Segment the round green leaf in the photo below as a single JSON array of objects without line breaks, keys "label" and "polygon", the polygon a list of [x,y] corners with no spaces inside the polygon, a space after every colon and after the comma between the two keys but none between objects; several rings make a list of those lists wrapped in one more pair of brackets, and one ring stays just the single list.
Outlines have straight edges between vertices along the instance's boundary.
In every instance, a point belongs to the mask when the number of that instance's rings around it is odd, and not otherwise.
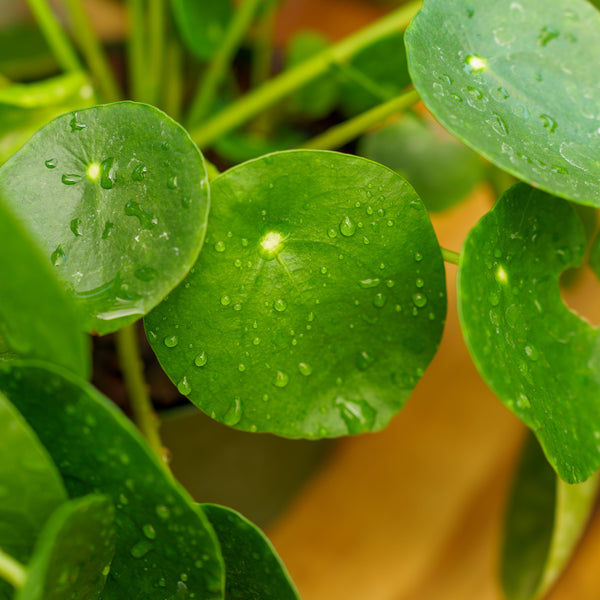
[{"label": "round green leaf", "polygon": [[600,13],[584,0],[522,0],[508,4],[491,0],[427,0],[406,32],[409,67],[413,81],[424,102],[445,127],[500,167],[535,186],[579,203],[600,206],[600,127],[600,91],[595,70],[589,66],[600,63]]},{"label": "round green leaf", "polygon": [[121,600],[126,597],[135,600],[175,600],[195,592],[197,599],[218,600],[222,599],[223,579],[223,566],[217,540],[208,521],[183,489],[175,482],[158,462],[134,426],[114,405],[91,386],[65,371],[40,363],[22,361],[0,364],[0,387],[17,407],[38,435],[59,468],[70,496],[75,497],[96,493],[107,495],[115,504],[116,552],[103,594],[103,600]]},{"label": "round green leaf", "polygon": [[11,259],[3,261],[0,273],[0,336],[4,343],[4,351],[0,347],[0,356],[6,352],[26,357],[43,359],[66,367],[85,378],[90,374],[90,352],[89,345],[80,329],[74,304],[64,291],[47,261],[23,229],[20,223],[2,203],[0,197],[0,255]]},{"label": "round green leaf", "polygon": [[[49,455],[24,419],[2,393],[0,393],[0,455],[4,458],[0,463],[0,548],[20,562],[28,562],[40,531],[55,509],[68,498],[59,474]],[[10,598],[12,593],[9,585],[0,580],[0,598]]]},{"label": "round green leaf", "polygon": [[505,193],[491,212],[486,215],[470,233],[465,243],[459,266],[459,312],[464,336],[475,363],[486,382],[505,404],[534,431],[550,463],[561,477],[571,483],[583,481],[600,466],[600,379],[597,374],[600,363],[600,332],[568,309],[562,301],[559,288],[559,276],[562,271],[581,262],[585,248],[585,237],[580,220],[567,202],[518,183]]},{"label": "round green leaf", "polygon": [[146,314],[183,278],[196,259],[203,241],[208,208],[207,176],[201,155],[185,131],[167,116],[151,106],[125,102],[82,110],[59,117],[36,133],[0,170],[0,194],[40,243],[55,268],[55,272],[75,297],[85,319],[87,329],[102,334],[114,331]]},{"label": "round green leaf", "polygon": [[234,510],[214,504],[201,504],[200,506],[213,526],[220,542],[226,570],[226,600],[299,600],[299,595],[276,551],[265,535],[251,522]]},{"label": "round green leaf", "polygon": [[231,0],[171,0],[174,18],[184,43],[189,51],[201,60],[207,60],[211,58],[220,46],[225,35],[227,26],[232,17],[233,11]]},{"label": "round green leaf", "polygon": [[214,202],[206,248],[189,276],[145,321],[150,343],[168,375],[191,400],[215,419],[244,430],[271,432],[291,437],[330,437],[382,429],[402,406],[435,353],[441,337],[446,312],[445,277],[441,253],[427,213],[413,189],[400,176],[385,167],[357,157],[324,151],[291,151],[269,155],[241,165],[217,177],[212,183]]},{"label": "round green leaf", "polygon": [[114,507],[109,498],[96,495],[74,500],[64,504],[54,513],[41,533],[37,543],[35,553],[28,567],[26,583],[15,595],[15,600],[97,600],[104,586],[114,552],[115,537],[114,524]]}]

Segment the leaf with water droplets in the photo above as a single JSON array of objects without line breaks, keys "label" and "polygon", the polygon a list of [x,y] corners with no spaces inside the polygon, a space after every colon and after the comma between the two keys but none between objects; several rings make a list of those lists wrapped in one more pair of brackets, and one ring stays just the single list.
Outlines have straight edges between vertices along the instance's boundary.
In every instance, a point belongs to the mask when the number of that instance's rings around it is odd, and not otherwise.
[{"label": "leaf with water droplets", "polygon": [[169,376],[176,384],[186,377],[191,401],[217,420],[243,430],[272,432],[291,437],[331,437],[381,429],[401,408],[437,350],[446,312],[444,269],[440,249],[425,208],[412,188],[397,173],[365,159],[323,151],[295,151],[272,154],[243,164],[214,179],[211,188],[215,199],[206,246],[193,271],[171,296],[145,319],[145,325],[151,345]]},{"label": "leaf with water droplets", "polygon": [[47,260],[37,248],[20,223],[0,198],[0,254],[2,261],[0,277],[0,337],[6,347],[0,350],[0,354],[9,353],[16,356],[42,359],[68,368],[86,378],[90,373],[90,351],[88,343],[80,328],[74,304],[64,291]]},{"label": "leaf with water droplets", "polygon": [[171,5],[175,22],[184,43],[188,50],[200,60],[210,59],[220,47],[226,32],[227,27],[233,15],[231,0],[204,0],[200,2],[196,0],[172,0]]},{"label": "leaf with water droplets", "polygon": [[14,600],[97,600],[100,596],[106,580],[115,549],[114,506],[108,497],[97,495],[90,495],[83,498],[72,500],[62,505],[54,512],[39,536],[34,553],[27,569],[27,578],[24,586],[16,592]]},{"label": "leaf with water droplets", "polygon": [[[0,392],[0,452],[3,458],[0,464],[0,548],[20,562],[27,563],[31,557],[35,543],[40,531],[54,510],[68,498],[59,473],[48,454],[28,424],[4,395]],[[12,593],[9,586],[0,579],[0,598],[10,598]]]},{"label": "leaf with water droplets", "polygon": [[589,67],[600,62],[600,13],[585,0],[571,0],[567,5],[561,0],[521,0],[509,4],[487,0],[474,3],[470,0],[428,0],[406,31],[409,68],[415,85],[426,105],[447,129],[503,169],[536,187],[582,204],[600,206],[600,181],[598,177],[600,149],[600,96],[595,69]]},{"label": "leaf with water droplets", "polygon": [[600,332],[567,308],[560,297],[559,276],[564,270],[581,262],[585,251],[585,236],[579,219],[569,203],[523,184],[517,184],[505,193],[491,212],[484,216],[468,236],[460,259],[458,289],[461,326],[474,362],[487,383],[503,402],[536,434],[550,463],[561,477],[571,483],[582,482],[600,466],[600,379],[597,374],[600,363]]},{"label": "leaf with water droplets", "polygon": [[[0,364],[0,388],[18,409],[38,436],[59,469],[70,497],[78,497],[93,493],[100,493],[110,497],[115,506],[116,549],[115,556],[102,597],[106,600],[141,597],[150,600],[179,597],[181,573],[187,573],[186,586],[201,598],[220,598],[223,586],[223,567],[218,543],[211,526],[192,500],[159,463],[136,428],[114,405],[94,388],[66,371],[36,362],[13,362]],[[203,555],[207,556],[200,567],[195,564]],[[156,585],[160,578],[164,579],[165,587]]]},{"label": "leaf with water droplets", "polygon": [[146,314],[178,284],[194,263],[203,242],[209,202],[206,170],[201,155],[185,131],[175,122],[152,106],[123,102],[65,114],[38,131],[0,170],[0,193],[52,262],[55,273],[76,300],[87,330],[102,334],[114,331]]},{"label": "leaf with water droplets", "polygon": [[583,532],[593,509],[598,485],[598,475],[583,483],[575,485],[566,484],[554,474],[534,436],[530,434],[525,443],[515,477],[506,516],[501,568],[501,579],[506,598],[510,600],[527,600],[544,597],[563,570]]},{"label": "leaf with water droplets", "polygon": [[264,600],[299,600],[299,595],[289,575],[271,543],[258,527],[234,510],[214,504],[201,504],[200,506],[211,523],[219,540],[225,564],[226,580],[226,598],[241,600],[253,600],[257,598]]}]

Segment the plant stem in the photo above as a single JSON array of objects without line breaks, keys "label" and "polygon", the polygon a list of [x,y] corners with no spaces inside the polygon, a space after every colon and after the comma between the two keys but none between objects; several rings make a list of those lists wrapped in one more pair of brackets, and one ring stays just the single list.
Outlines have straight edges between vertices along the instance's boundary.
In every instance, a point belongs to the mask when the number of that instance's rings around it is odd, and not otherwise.
[{"label": "plant stem", "polygon": [[145,67],[146,43],[144,25],[144,13],[143,0],[127,0],[129,27],[130,31],[128,41],[128,60],[129,92],[130,97],[137,101],[144,101],[146,96],[145,87]]},{"label": "plant stem", "polygon": [[50,47],[57,61],[63,70],[69,72],[81,70],[81,64],[76,51],[53,13],[46,0],[27,0],[28,4]]},{"label": "plant stem", "polygon": [[442,255],[444,261],[455,265],[459,264],[460,257],[460,253],[441,247]]},{"label": "plant stem", "polygon": [[151,104],[156,104],[158,99],[163,73],[163,57],[165,42],[165,11],[164,0],[149,0],[149,38],[150,42],[148,47],[150,71],[149,75],[148,96],[145,101]]},{"label": "plant stem", "polygon": [[143,374],[143,365],[140,354],[137,336],[137,324],[134,323],[119,330],[116,334],[116,343],[119,360],[124,380],[131,404],[134,420],[160,462],[166,466],[164,459],[164,452],[158,431],[159,427],[159,422],[154,411]]},{"label": "plant stem", "polygon": [[421,0],[413,0],[369,26],[337,43],[292,69],[285,71],[231,105],[204,124],[191,129],[190,135],[199,147],[204,148],[225,133],[239,127],[295,90],[325,73],[336,63],[342,63],[373,42],[390,34],[404,29],[421,6]]},{"label": "plant stem", "polygon": [[0,548],[0,578],[3,579],[9,583],[16,589],[22,588],[24,585],[27,578],[27,573],[26,569],[23,565],[7,554]]},{"label": "plant stem", "polygon": [[233,59],[247,31],[251,24],[257,10],[263,0],[245,0],[236,12],[229,26],[219,49],[209,64],[203,78],[201,79],[197,95],[190,109],[187,122],[192,125],[201,121],[211,110],[218,90],[226,75]]},{"label": "plant stem", "polygon": [[300,148],[311,149],[333,150],[337,149],[356,138],[374,126],[382,122],[389,117],[400,112],[416,103],[419,99],[419,95],[415,90],[411,90],[393,99],[379,105],[351,119],[331,128],[322,134],[302,144]]},{"label": "plant stem", "polygon": [[80,0],[65,0],[72,22],[74,36],[89,67],[92,74],[96,81],[103,99],[108,102],[115,102],[122,98],[122,94],[106,55],[91,24],[89,19],[82,6]]},{"label": "plant stem", "polygon": [[273,30],[278,7],[277,2],[272,2],[270,7],[266,11],[264,17],[259,21],[254,44],[252,60],[251,78],[252,88],[256,87],[264,82],[269,78],[271,70],[271,64],[273,49]]},{"label": "plant stem", "polygon": [[181,111],[183,95],[182,60],[183,58],[181,46],[176,39],[171,39],[167,46],[165,65],[165,74],[162,105],[165,112],[175,120],[179,122],[181,115]]}]

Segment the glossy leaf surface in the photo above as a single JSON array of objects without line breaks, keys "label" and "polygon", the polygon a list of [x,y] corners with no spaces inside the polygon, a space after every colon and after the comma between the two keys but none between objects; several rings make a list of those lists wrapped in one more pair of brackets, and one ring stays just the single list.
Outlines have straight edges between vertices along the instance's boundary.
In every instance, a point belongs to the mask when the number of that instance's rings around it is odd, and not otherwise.
[{"label": "glossy leaf surface", "polygon": [[225,600],[299,600],[299,595],[285,568],[269,540],[256,526],[234,510],[213,504],[202,504],[201,507],[214,528],[220,542],[226,570],[226,591]]},{"label": "glossy leaf surface", "polygon": [[227,25],[232,17],[233,11],[231,0],[171,0],[172,9],[178,29],[187,48],[195,57],[201,60],[208,60],[213,56],[223,40]]},{"label": "glossy leaf surface", "polygon": [[76,299],[90,331],[108,333],[136,320],[156,305],[185,275],[196,259],[203,241],[208,208],[207,177],[201,154],[183,129],[163,113],[147,105],[124,102],[84,110],[60,116],[36,133],[0,170],[0,192],[42,246],[56,273]]},{"label": "glossy leaf surface", "polygon": [[600,466],[600,406],[597,400],[599,392],[600,336],[598,331],[569,310],[562,301],[559,289],[559,274],[567,268],[581,263],[585,248],[585,237],[580,220],[567,202],[523,184],[516,184],[505,193],[490,213],[483,217],[467,238],[462,252],[459,269],[459,312],[464,336],[475,363],[486,382],[505,404],[536,434],[550,463],[561,477],[570,483],[583,481]]},{"label": "glossy leaf surface", "polygon": [[144,321],[151,344],[168,375],[190,399],[212,417],[228,425],[251,431],[269,431],[291,437],[331,437],[380,429],[401,408],[436,351],[442,333],[446,310],[444,269],[440,250],[427,213],[413,189],[398,174],[365,159],[324,151],[291,151],[271,155],[243,164],[217,177],[211,184],[214,201],[206,246],[191,275]]},{"label": "glossy leaf surface", "polygon": [[387,166],[406,178],[413,186],[429,211],[439,211],[449,208],[464,198],[484,177],[483,162],[478,155],[451,136],[435,123],[427,123],[410,114],[406,114],[398,121],[364,136],[360,139],[358,151],[361,155]]},{"label": "glossy leaf surface", "polygon": [[592,511],[599,480],[596,475],[583,484],[570,485],[557,478],[534,437],[530,434],[524,447],[514,482],[506,519],[501,569],[504,592],[508,600],[526,600],[543,597],[563,570],[575,546],[579,539]]},{"label": "glossy leaf surface", "polygon": [[103,600],[121,600],[126,597],[135,600],[175,600],[195,593],[197,598],[222,599],[223,569],[217,542],[209,523],[186,493],[167,473],[154,457],[133,425],[115,406],[92,387],[63,371],[31,362],[5,364],[0,369],[0,387],[23,414],[38,435],[59,468],[70,496],[77,497],[93,493],[108,495],[115,505],[116,548],[115,555],[103,594]]},{"label": "glossy leaf surface", "polygon": [[598,177],[600,146],[599,122],[600,106],[600,89],[595,71],[589,66],[600,62],[600,13],[585,0],[522,0],[508,4],[485,0],[475,3],[470,0],[428,0],[412,22],[406,34],[409,67],[413,81],[424,102],[445,127],[500,167],[537,187],[580,203],[600,206],[600,181]]},{"label": "glossy leaf surface", "polygon": [[15,594],[15,600],[97,600],[104,586],[114,552],[115,539],[114,522],[114,506],[108,498],[101,496],[88,496],[64,504],[54,513],[41,533],[37,543],[35,552],[28,566],[26,584]]},{"label": "glossy leaf surface", "polygon": [[[3,459],[0,463],[0,548],[20,562],[27,562],[30,558],[39,533],[54,510],[68,498],[58,471],[42,445],[26,422],[4,395],[0,392],[0,448]],[[12,597],[12,589],[0,579],[0,598],[4,600]]]},{"label": "glossy leaf surface", "polygon": [[61,365],[84,377],[90,374],[90,347],[80,328],[75,307],[52,271],[51,266],[26,233],[19,222],[3,204],[0,197],[0,255],[4,257],[0,271],[0,336],[5,345],[4,352],[0,348],[0,359],[6,351],[12,355],[42,359]]}]

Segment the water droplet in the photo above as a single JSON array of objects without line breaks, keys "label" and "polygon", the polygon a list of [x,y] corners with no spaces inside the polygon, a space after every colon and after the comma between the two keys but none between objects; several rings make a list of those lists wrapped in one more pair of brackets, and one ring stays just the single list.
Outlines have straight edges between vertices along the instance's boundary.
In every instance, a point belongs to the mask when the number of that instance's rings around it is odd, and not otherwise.
[{"label": "water droplet", "polygon": [[361,280],[358,283],[361,288],[366,289],[375,287],[379,285],[380,283],[380,279],[378,278],[371,278],[367,279]]},{"label": "water droplet", "polygon": [[166,520],[170,518],[170,510],[167,506],[163,505],[157,505],[155,509],[155,511],[158,517],[162,520]]},{"label": "water droplet", "polygon": [[86,128],[86,125],[77,121],[77,113],[75,113],[73,117],[70,121],[71,132],[75,132],[80,131]]},{"label": "water droplet", "polygon": [[259,337],[255,337],[254,339],[253,337],[253,345],[257,346],[259,345],[261,341]]},{"label": "water droplet", "polygon": [[557,125],[556,121],[550,116],[546,114],[542,114],[541,113],[540,118],[543,122],[543,126],[547,129],[548,129],[550,133],[554,133],[556,129]]},{"label": "water droplet", "polygon": [[334,238],[338,235],[337,234],[335,230],[336,229],[330,228],[327,233],[328,233],[328,236],[333,239]]},{"label": "water droplet", "polygon": [[164,345],[169,348],[172,348],[177,346],[179,341],[177,336],[176,335],[172,335],[164,338]]},{"label": "water droplet", "polygon": [[412,297],[415,307],[422,308],[426,305],[428,300],[426,296],[421,293],[417,293],[412,296]]},{"label": "water droplet", "polygon": [[170,145],[169,141],[165,140],[161,143],[161,148],[163,151],[167,151],[170,149]]},{"label": "water droplet", "polygon": [[531,405],[529,399],[525,394],[521,393],[518,397],[516,402],[517,406],[518,407],[522,409],[530,409]]},{"label": "water droplet", "polygon": [[327,267],[323,266],[324,267],[321,267],[320,271],[322,274],[326,274],[328,272]]},{"label": "water droplet", "polygon": [[130,553],[133,558],[141,558],[147,554],[153,548],[153,544],[148,540],[141,540],[132,547]]},{"label": "water droplet", "polygon": [[52,158],[45,161],[45,166],[49,169],[53,169],[57,167],[58,162],[56,158]]},{"label": "water droplet", "polygon": [[194,364],[198,367],[202,367],[206,365],[207,361],[207,355],[204,351],[200,353],[194,358]]},{"label": "water droplet", "polygon": [[568,174],[568,170],[565,168],[561,166],[559,166],[553,165],[552,167],[551,165],[550,171],[557,174]]},{"label": "water droplet", "polygon": [[493,113],[493,118],[487,121],[491,126],[494,131],[500,135],[505,136],[507,135],[509,131],[506,123],[500,115]]},{"label": "water droplet", "polygon": [[307,376],[311,375],[312,371],[312,366],[306,363],[302,362],[298,364],[298,367],[299,371],[302,375]]},{"label": "water droplet", "polygon": [[176,176],[172,176],[167,182],[167,187],[170,189],[176,189],[178,186],[178,177]]},{"label": "water droplet", "polygon": [[183,196],[181,199],[181,203],[183,208],[187,209],[191,207],[192,202],[191,198],[187,197],[188,196]]},{"label": "water droplet", "polygon": [[65,263],[66,257],[61,245],[59,245],[51,255],[51,262],[53,266],[60,266]]},{"label": "water droplet", "polygon": [[61,180],[64,185],[74,185],[80,182],[82,178],[82,176],[78,174],[63,174]]},{"label": "water droplet", "polygon": [[223,423],[229,426],[233,426],[239,423],[242,417],[243,410],[241,401],[239,397],[236,397],[231,403],[229,407],[223,417]]},{"label": "water droplet", "polygon": [[392,220],[388,220],[387,223],[386,223],[388,227],[392,227],[394,225],[394,221]]},{"label": "water droplet", "polygon": [[214,248],[216,252],[220,253],[225,252],[226,248],[224,243],[223,241],[219,241],[214,244]]},{"label": "water droplet", "polygon": [[276,311],[281,312],[285,311],[287,307],[287,303],[284,299],[279,299],[274,302],[273,306]]},{"label": "water droplet", "polygon": [[229,296],[225,295],[223,295],[220,300],[221,304],[224,306],[228,306],[231,304],[231,300]]},{"label": "water droplet", "polygon": [[111,157],[106,159],[101,163],[100,168],[100,184],[103,189],[112,189],[114,185],[115,181],[115,172],[113,168],[114,162],[114,158]]},{"label": "water droplet", "polygon": [[154,280],[159,273],[153,268],[149,266],[145,266],[139,269],[134,272],[136,278],[142,281],[148,282]]},{"label": "water droplet", "polygon": [[114,228],[114,224],[111,222],[106,222],[105,225],[104,229],[102,233],[102,239],[105,240],[110,236],[113,228]]},{"label": "water droplet", "polygon": [[347,237],[354,235],[356,228],[356,224],[349,216],[345,216],[342,220],[339,225],[340,233]]},{"label": "water droplet", "polygon": [[415,283],[416,287],[421,288],[425,287],[424,286],[424,281],[422,278],[418,278]]},{"label": "water droplet", "polygon": [[281,388],[286,387],[289,381],[289,376],[285,373],[281,371],[277,371],[277,373],[273,382],[273,384],[277,387]]},{"label": "water droplet", "polygon": [[559,37],[560,33],[554,28],[549,26],[544,26],[540,31],[538,37],[538,41],[541,46],[544,47],[551,41]]},{"label": "water droplet", "polygon": [[148,539],[152,540],[156,538],[156,531],[152,524],[145,524],[142,528],[142,530],[144,534]]},{"label": "water droplet", "polygon": [[387,299],[386,295],[381,293],[377,293],[374,297],[372,302],[374,306],[378,308],[382,308],[386,303]]},{"label": "water droplet", "polygon": [[163,588],[166,587],[167,584],[165,579],[166,578],[162,577],[158,580],[158,586]]},{"label": "water droplet", "polygon": [[132,180],[137,181],[142,181],[144,179],[147,172],[147,168],[146,167],[143,163],[139,163],[135,168],[133,171],[131,176]]},{"label": "water droplet", "polygon": [[363,351],[357,354],[356,361],[356,365],[359,370],[364,371],[368,369],[375,361],[374,357],[366,351]]},{"label": "water droplet", "polygon": [[509,92],[503,87],[498,87],[496,90],[498,98],[502,99],[500,100],[505,100],[509,98],[510,96]]},{"label": "water droplet", "polygon": [[80,237],[83,235],[81,231],[80,224],[80,220],[77,218],[71,220],[70,224],[70,228],[72,232],[76,237]]},{"label": "water droplet", "polygon": [[239,373],[240,372],[244,372],[246,370],[246,366],[242,363],[241,362],[238,366]]},{"label": "water droplet", "polygon": [[138,203],[133,200],[129,200],[125,207],[125,214],[128,216],[134,216],[138,218],[141,226],[144,228],[149,229],[153,228],[157,223],[157,221],[152,213],[148,211],[143,210]]},{"label": "water droplet", "polygon": [[525,345],[525,353],[529,359],[533,361],[537,361],[538,360],[540,355],[538,349],[531,345],[527,345],[526,347]]},{"label": "water droplet", "polygon": [[350,400],[339,397],[335,400],[335,404],[339,411],[342,418],[343,419],[350,434],[357,434],[370,431],[375,423],[376,414],[376,410],[364,400],[360,399]]},{"label": "water droplet", "polygon": [[185,376],[177,383],[177,388],[180,394],[184,395],[188,395],[192,390],[191,386],[186,376]]},{"label": "water droplet", "polygon": [[495,307],[496,305],[497,307],[500,302],[500,298],[498,294],[494,292],[490,293],[489,298],[488,298],[491,305]]}]

